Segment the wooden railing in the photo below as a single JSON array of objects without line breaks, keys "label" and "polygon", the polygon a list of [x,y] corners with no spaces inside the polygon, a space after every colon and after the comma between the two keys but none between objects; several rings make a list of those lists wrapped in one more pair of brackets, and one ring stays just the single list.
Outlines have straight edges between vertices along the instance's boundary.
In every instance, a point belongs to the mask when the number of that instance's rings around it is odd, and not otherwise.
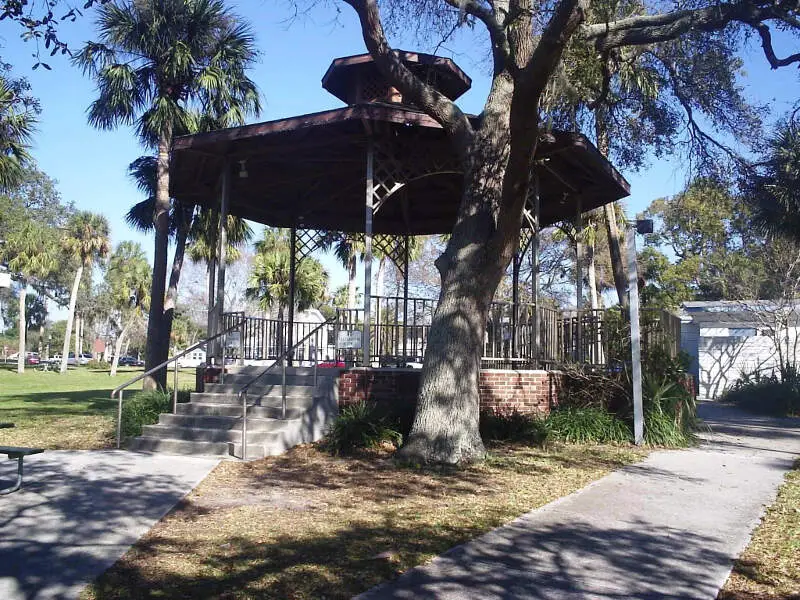
[{"label": "wooden railing", "polygon": [[[491,305],[484,339],[483,360],[485,367],[512,368],[550,368],[562,363],[580,363],[601,366],[630,360],[630,335],[627,317],[617,309],[562,312],[546,307],[540,308],[538,337],[536,333],[535,306],[529,303],[519,303],[515,311],[512,303],[496,302]],[[373,297],[371,311],[370,364],[382,366],[404,366],[410,363],[421,363],[425,353],[436,301],[423,298],[409,298],[407,304],[402,297]],[[338,309],[335,322],[308,335],[319,323],[297,323],[293,325],[292,340],[309,339],[295,350],[293,360],[299,364],[312,364],[316,361],[338,359],[350,364],[361,364],[364,350],[344,350],[335,348],[340,331],[363,331],[364,310],[360,309]],[[226,313],[222,326],[244,320],[242,345],[245,361],[275,360],[289,344],[289,324],[278,320],[245,316],[241,313]],[[658,345],[672,355],[677,355],[680,338],[680,318],[665,311],[644,309],[641,313],[643,353]],[[238,352],[238,346],[229,352]]]}]

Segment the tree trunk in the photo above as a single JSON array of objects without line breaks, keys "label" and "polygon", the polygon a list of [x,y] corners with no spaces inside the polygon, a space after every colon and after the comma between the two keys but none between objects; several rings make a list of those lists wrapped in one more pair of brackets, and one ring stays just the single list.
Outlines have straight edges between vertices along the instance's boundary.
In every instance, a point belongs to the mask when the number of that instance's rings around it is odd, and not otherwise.
[{"label": "tree trunk", "polygon": [[357,268],[355,253],[348,258],[348,303],[347,305],[349,309],[353,309],[357,308],[356,303],[356,294],[357,290],[356,279],[356,266]]},{"label": "tree trunk", "polygon": [[586,263],[591,310],[595,311],[598,310],[599,306],[598,297],[596,275],[595,252],[595,247],[593,242],[586,244]]},{"label": "tree trunk", "polygon": [[376,295],[383,298],[385,289],[385,281],[386,261],[386,257],[382,256],[379,261],[377,273],[376,284]]},{"label": "tree trunk", "polygon": [[184,262],[186,245],[189,231],[190,219],[185,208],[181,208],[182,213],[182,218],[176,239],[176,244],[169,281],[164,309],[163,326],[160,343],[168,349],[171,341],[171,331],[174,318],[174,314],[177,303],[178,287]]},{"label": "tree trunk", "polygon": [[[165,131],[160,136],[158,146],[156,198],[154,216],[155,235],[154,248],[154,260],[147,334],[145,370],[149,370],[166,360],[169,348],[163,344],[164,307],[168,253],[169,221],[170,200],[169,195],[169,153],[172,135],[171,127],[167,126]],[[154,374],[143,379],[143,389],[166,389],[166,370],[162,369]]]},{"label": "tree trunk", "polygon": [[479,430],[479,379],[484,336],[491,300],[517,246],[525,189],[521,193],[516,216],[516,206],[497,212],[497,204],[503,193],[506,176],[505,149],[496,149],[503,141],[488,140],[483,143],[490,149],[478,149],[473,168],[465,176],[465,189],[457,221],[444,253],[435,261],[441,277],[441,291],[430,329],[421,376],[417,408],[411,432],[400,453],[401,458],[416,463],[433,462],[455,464],[479,460],[486,454]]},{"label": "tree trunk", "polygon": [[62,348],[62,355],[60,369],[60,373],[65,373],[68,368],[68,357],[70,345],[70,337],[75,315],[75,310],[80,283],[83,271],[83,264],[81,264],[76,272],[71,291],[65,332],[65,336]]},{"label": "tree trunk", "polygon": [[[627,271],[627,261],[626,250],[618,227],[615,203],[607,203],[603,208],[607,233],[613,278],[618,297],[620,308],[628,309],[628,301],[627,284],[628,280]],[[608,158],[609,150],[609,135],[603,107],[598,107],[595,111],[595,124],[597,144],[598,149],[603,156]]]},{"label": "tree trunk", "polygon": [[23,374],[26,360],[26,329],[25,304],[27,289],[27,284],[23,281],[20,291],[19,298],[19,317],[18,321],[19,337],[18,352],[17,371],[19,374]]},{"label": "tree trunk", "polygon": [[75,349],[74,353],[77,366],[79,364],[80,354],[80,322],[81,318],[78,313],[75,317],[74,335],[75,345]]},{"label": "tree trunk", "polygon": [[117,373],[118,364],[123,342],[126,335],[134,319],[130,319],[132,320],[125,324],[119,335],[115,344],[114,356],[113,356],[110,374],[111,377],[115,377]]}]

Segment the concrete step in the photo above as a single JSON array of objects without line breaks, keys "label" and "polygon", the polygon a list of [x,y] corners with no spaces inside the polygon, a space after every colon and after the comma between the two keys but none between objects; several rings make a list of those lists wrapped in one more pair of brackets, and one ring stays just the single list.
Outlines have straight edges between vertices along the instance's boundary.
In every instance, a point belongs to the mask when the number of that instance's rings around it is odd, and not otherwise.
[{"label": "concrete step", "polygon": [[[203,456],[230,456],[230,448],[229,443],[225,442],[195,441],[172,439],[162,439],[142,436],[135,438],[129,442],[128,449],[134,451],[161,452],[169,454],[173,454]],[[251,447],[248,444],[248,453]]]},{"label": "concrete step", "polygon": [[[224,378],[224,384],[232,384],[236,386],[237,390],[246,384],[250,383],[259,372],[252,375],[246,374],[235,374],[227,373]],[[286,381],[287,385],[302,386],[313,386],[314,382],[313,375],[299,374],[287,374]],[[259,385],[263,386],[272,385],[281,385],[283,380],[282,374],[279,370],[274,372],[270,372],[260,377],[252,386]]]},{"label": "concrete step", "polygon": [[[142,436],[148,438],[208,442],[241,442],[241,429],[212,429],[176,426],[154,425],[143,426]],[[248,445],[255,444],[264,444],[279,438],[285,429],[285,425],[281,428],[268,431],[255,431],[248,429],[247,436]]]},{"label": "concrete step", "polygon": [[[223,395],[232,398],[237,398],[242,386],[234,383],[218,384],[205,384],[205,392],[192,392],[191,396],[193,401],[196,399],[203,402],[213,402],[222,400],[214,396]],[[265,397],[274,398],[282,398],[282,386],[278,384],[255,385],[248,389],[247,393],[249,398]],[[314,387],[310,385],[286,385],[286,391],[287,397],[312,397],[314,394]]]},{"label": "concrete step", "polygon": [[[241,416],[209,415],[187,414],[161,414],[157,425],[177,427],[230,430],[241,430]],[[301,418],[305,411],[296,410],[292,411],[287,411],[287,421],[282,420],[274,416],[275,410],[271,414],[255,416],[249,414],[247,426],[249,431],[276,431],[281,429],[290,421]]]},{"label": "concrete step", "polygon": [[[229,375],[241,375],[253,377],[262,373],[267,369],[267,366],[258,366],[248,365],[244,366],[232,365],[226,366],[226,377]],[[287,375],[296,376],[313,376],[314,368],[306,366],[296,367],[286,366]],[[331,376],[338,374],[338,370],[334,369],[318,368],[317,370],[318,376],[330,375]],[[272,367],[270,374],[275,373],[281,374],[281,366]]]},{"label": "concrete step", "polygon": [[[177,415],[197,415],[220,416],[240,418],[242,414],[242,408],[240,404],[202,403],[191,402],[189,403],[178,403],[177,410]],[[277,419],[281,417],[281,402],[270,402],[269,406],[248,404],[248,417]],[[311,399],[287,399],[287,418],[297,418],[289,415],[298,415],[308,409],[313,404]]]}]

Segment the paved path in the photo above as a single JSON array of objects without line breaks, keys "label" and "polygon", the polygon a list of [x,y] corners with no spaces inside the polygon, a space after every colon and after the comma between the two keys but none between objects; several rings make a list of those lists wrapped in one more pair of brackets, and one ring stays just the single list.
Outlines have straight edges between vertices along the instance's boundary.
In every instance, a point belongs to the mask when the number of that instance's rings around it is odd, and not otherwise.
[{"label": "paved path", "polygon": [[[109,567],[142,535],[148,530],[212,470],[218,460],[174,456],[141,454],[122,451],[50,451],[25,459],[25,477],[22,491],[0,498],[0,600],[28,600],[76,598],[84,586]],[[0,488],[15,477],[16,461],[1,461],[0,466]]]},{"label": "paved path", "polygon": [[510,523],[441,556],[425,566],[413,569],[397,580],[361,595],[359,600],[398,599],[559,599],[570,598],[617,599],[713,599],[727,578],[734,558],[742,552],[766,504],[771,504],[782,479],[800,453],[800,420],[783,421],[751,416],[728,407],[702,403],[700,413],[715,433],[704,434],[705,444],[691,450],[654,452],[644,461],[614,473],[572,495],[531,512]]}]

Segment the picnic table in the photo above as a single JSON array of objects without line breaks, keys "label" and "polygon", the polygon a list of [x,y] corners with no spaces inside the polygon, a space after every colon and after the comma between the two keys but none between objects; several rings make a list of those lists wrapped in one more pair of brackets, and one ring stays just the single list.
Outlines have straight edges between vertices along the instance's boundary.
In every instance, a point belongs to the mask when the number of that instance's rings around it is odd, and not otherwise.
[{"label": "picnic table", "polygon": [[15,484],[6,488],[0,489],[0,495],[6,495],[17,491],[22,487],[23,473],[23,457],[44,452],[44,449],[38,448],[17,447],[5,446],[0,446],[0,454],[6,454],[10,460],[17,459],[18,463],[17,472],[17,476]]}]

